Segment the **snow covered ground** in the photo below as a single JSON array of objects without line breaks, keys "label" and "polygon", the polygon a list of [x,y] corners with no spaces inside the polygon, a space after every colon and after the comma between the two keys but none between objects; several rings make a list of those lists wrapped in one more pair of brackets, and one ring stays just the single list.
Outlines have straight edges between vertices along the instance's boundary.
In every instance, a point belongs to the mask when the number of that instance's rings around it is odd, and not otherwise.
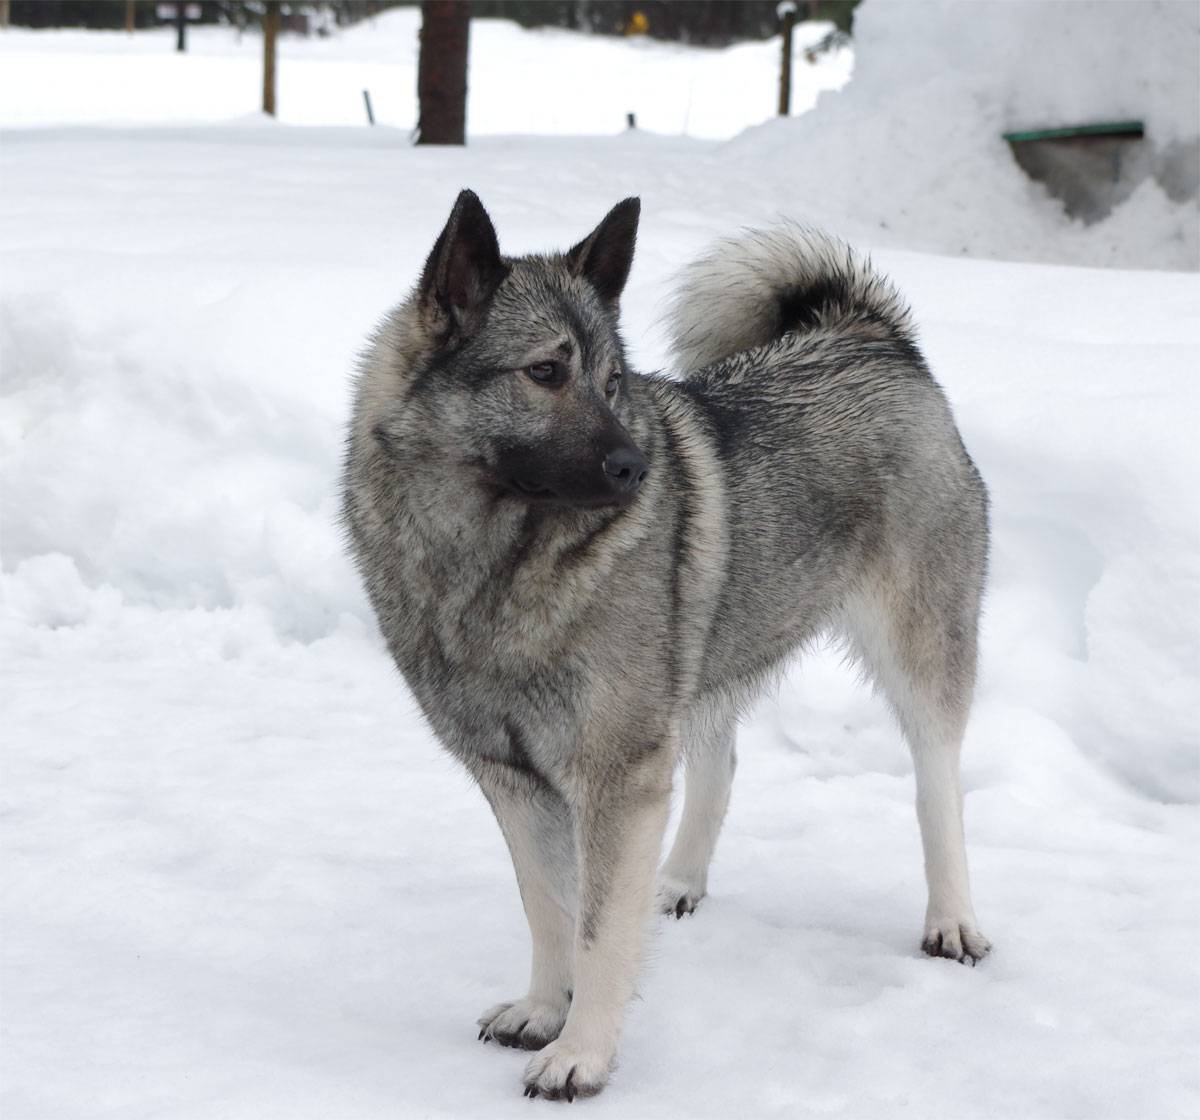
[{"label": "snow covered ground", "polygon": [[[721,50],[697,49],[653,40],[587,36],[554,29],[527,30],[505,20],[475,19],[471,24],[468,126],[472,135],[503,133],[613,134],[626,128],[626,113],[636,113],[640,127],[663,133],[720,139],[767,119],[775,112],[778,95],[779,41],[743,43]],[[259,34],[212,26],[189,30],[188,54],[177,56],[172,28],[138,33],[11,30],[0,37],[0,120],[22,126],[68,123],[218,121],[257,114],[262,102],[262,40]],[[419,8],[391,10],[326,39],[281,35],[278,48],[278,119],[285,124],[366,125],[362,89],[369,89],[377,122],[410,131],[415,127]],[[794,40],[793,112],[803,112],[814,104],[820,90],[840,88],[849,77],[853,54],[846,48],[807,61],[804,50],[832,30],[831,23],[799,24]],[[90,88],[87,98],[77,96],[81,85]]]},{"label": "snow covered ground", "polygon": [[675,268],[713,236],[784,210],[856,235],[912,299],[927,351],[994,497],[994,554],[979,693],[963,766],[976,908],[996,952],[977,970],[919,956],[923,888],[910,766],[886,711],[829,653],[806,660],[743,728],[734,798],[707,899],[693,919],[658,927],[611,1087],[583,1108],[601,1117],[1192,1117],[1200,1108],[1197,939],[1200,934],[1200,640],[1200,454],[1197,450],[1200,280],[1194,273],[1063,267],[915,253],[844,205],[786,195],[776,161],[681,137],[483,138],[463,151],[411,149],[395,130],[232,125],[24,128],[0,134],[0,643],[2,918],[0,1113],[10,1119],[499,1117],[550,1107],[519,1096],[524,1056],[476,1042],[475,1015],[524,989],[527,933],[505,848],[480,795],[430,738],[380,644],[336,529],[336,479],[353,353],[380,313],[406,290],[461,185],[479,190],[509,252],[569,245],[620,197],[640,193],[645,205],[639,253],[625,303],[631,353],[646,368],[666,361],[658,317]]}]

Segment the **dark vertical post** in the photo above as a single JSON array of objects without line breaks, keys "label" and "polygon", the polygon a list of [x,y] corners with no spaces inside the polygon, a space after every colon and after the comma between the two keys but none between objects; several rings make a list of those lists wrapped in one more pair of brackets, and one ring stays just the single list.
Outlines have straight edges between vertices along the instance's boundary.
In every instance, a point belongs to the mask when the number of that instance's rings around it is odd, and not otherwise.
[{"label": "dark vertical post", "polygon": [[263,17],[263,39],[264,49],[263,72],[263,92],[262,107],[264,113],[274,116],[276,112],[276,43],[280,25],[281,13],[280,0],[267,0]]},{"label": "dark vertical post", "polygon": [[470,0],[423,0],[418,71],[419,115],[417,129],[417,144],[465,144],[465,128]]},{"label": "dark vertical post", "polygon": [[136,0],[126,0],[125,7],[125,31],[128,33],[133,33],[136,25]]},{"label": "dark vertical post", "polygon": [[177,52],[186,52],[186,5],[183,0],[179,0],[175,5],[176,15],[177,43],[176,48]]},{"label": "dark vertical post", "polygon": [[375,124],[369,90],[365,89],[363,91],[363,96],[369,125],[373,126]]},{"label": "dark vertical post", "polygon": [[781,23],[782,47],[778,116],[790,116],[793,29],[797,10],[795,3],[785,0],[778,8]]}]

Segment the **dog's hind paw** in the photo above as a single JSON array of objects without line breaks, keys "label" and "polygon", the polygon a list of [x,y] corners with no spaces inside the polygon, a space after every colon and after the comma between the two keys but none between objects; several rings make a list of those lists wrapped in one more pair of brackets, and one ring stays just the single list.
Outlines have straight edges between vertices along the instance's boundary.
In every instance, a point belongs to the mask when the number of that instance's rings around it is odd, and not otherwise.
[{"label": "dog's hind paw", "polygon": [[706,894],[705,887],[663,872],[658,877],[656,889],[656,908],[662,913],[671,915],[680,920],[685,914],[692,914]]},{"label": "dog's hind paw", "polygon": [[607,1082],[613,1063],[612,1053],[601,1054],[584,1047],[578,1047],[560,1039],[548,1045],[528,1063],[524,1074],[525,1096],[573,1101],[578,1097],[592,1096],[600,1092]]},{"label": "dog's hind paw", "polygon": [[489,1009],[476,1022],[480,1028],[478,1039],[483,1042],[495,1041],[504,1046],[538,1051],[558,1037],[564,1024],[570,1004],[566,1000],[560,1005],[524,999],[509,1003],[501,1003]]},{"label": "dog's hind paw", "polygon": [[970,919],[931,919],[927,921],[922,946],[923,951],[931,956],[953,959],[973,966],[984,958],[991,950],[991,944]]}]

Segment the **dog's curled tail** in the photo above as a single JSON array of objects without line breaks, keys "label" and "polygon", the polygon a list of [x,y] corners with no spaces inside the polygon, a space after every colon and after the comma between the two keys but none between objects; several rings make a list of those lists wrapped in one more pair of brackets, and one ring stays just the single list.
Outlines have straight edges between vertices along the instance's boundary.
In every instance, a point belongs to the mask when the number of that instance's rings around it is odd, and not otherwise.
[{"label": "dog's curled tail", "polygon": [[793,223],[722,239],[681,272],[681,285],[668,313],[672,345],[680,370],[697,369],[770,342],[790,332],[809,332],[825,329],[846,330],[863,336],[914,341],[914,330],[908,308],[890,282],[846,244],[816,230]]}]

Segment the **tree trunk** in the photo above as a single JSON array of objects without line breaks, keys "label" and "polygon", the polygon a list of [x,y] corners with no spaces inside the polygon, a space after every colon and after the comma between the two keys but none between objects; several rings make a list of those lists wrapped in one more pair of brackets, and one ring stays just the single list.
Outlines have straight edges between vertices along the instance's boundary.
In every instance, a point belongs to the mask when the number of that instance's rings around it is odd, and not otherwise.
[{"label": "tree trunk", "polygon": [[792,68],[793,31],[796,15],[796,9],[794,4],[780,4],[782,45],[778,111],[779,116],[790,116]]},{"label": "tree trunk", "polygon": [[177,40],[176,48],[177,52],[186,52],[186,27],[187,23],[186,14],[186,5],[183,0],[179,0],[176,4],[176,18]]},{"label": "tree trunk", "polygon": [[136,25],[136,0],[126,0],[125,9],[125,29],[127,33],[133,33]]},{"label": "tree trunk", "polygon": [[417,130],[417,144],[465,144],[465,128],[470,0],[423,0],[418,73],[419,116]]},{"label": "tree trunk", "polygon": [[281,7],[280,0],[267,0],[263,20],[263,39],[264,47],[263,70],[263,94],[262,105],[264,113],[274,116],[276,112],[276,42],[281,20]]}]

